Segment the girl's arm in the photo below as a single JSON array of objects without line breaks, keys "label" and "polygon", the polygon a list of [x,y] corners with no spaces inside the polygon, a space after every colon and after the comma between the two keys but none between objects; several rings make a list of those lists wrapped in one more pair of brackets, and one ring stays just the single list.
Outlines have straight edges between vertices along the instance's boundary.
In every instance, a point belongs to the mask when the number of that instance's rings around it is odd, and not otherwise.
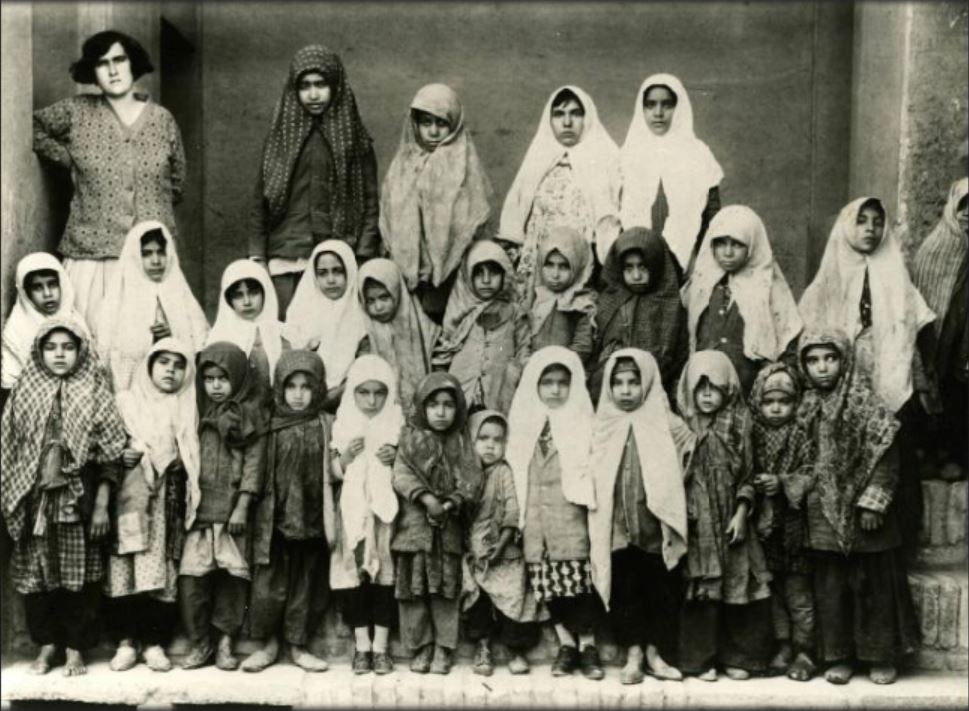
[{"label": "girl's arm", "polygon": [[897,443],[893,442],[876,465],[869,482],[856,503],[856,507],[865,512],[871,512],[883,516],[892,502],[899,482],[899,456]]},{"label": "girl's arm", "polygon": [[33,150],[42,158],[50,162],[68,169],[72,168],[73,162],[69,149],[72,118],[72,99],[66,99],[33,113],[33,131],[34,135]]},{"label": "girl's arm", "polygon": [[571,342],[568,347],[577,354],[584,365],[586,365],[593,351],[594,333],[591,313],[583,312],[578,318]]},{"label": "girl's arm", "polygon": [[266,466],[268,439],[268,435],[260,435],[243,448],[242,476],[239,486],[239,501],[243,499],[243,494],[248,495],[244,498],[257,498],[262,494],[266,479]]}]

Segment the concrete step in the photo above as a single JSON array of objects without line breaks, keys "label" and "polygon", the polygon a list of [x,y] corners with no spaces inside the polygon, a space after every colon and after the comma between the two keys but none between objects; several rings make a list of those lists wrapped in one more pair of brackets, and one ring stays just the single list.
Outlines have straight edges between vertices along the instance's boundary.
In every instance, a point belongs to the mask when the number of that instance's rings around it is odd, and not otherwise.
[{"label": "concrete step", "polygon": [[919,549],[917,558],[918,563],[926,567],[953,566],[965,565],[967,559],[967,526],[969,526],[967,515],[967,481],[948,481],[940,479],[922,480],[923,507]]},{"label": "concrete step", "polygon": [[475,676],[467,665],[455,667],[449,676],[413,675],[402,662],[393,674],[380,677],[370,674],[355,677],[347,664],[337,664],[323,674],[308,674],[289,664],[278,664],[259,674],[220,671],[212,667],[191,671],[177,669],[165,674],[151,673],[143,664],[121,674],[110,671],[105,660],[92,663],[86,676],[64,679],[57,669],[42,678],[26,674],[26,662],[20,662],[0,672],[0,701],[5,707],[14,701],[83,702],[163,709],[176,705],[231,704],[286,706],[297,708],[471,707],[520,708],[631,708],[652,707],[694,709],[698,708],[781,707],[859,709],[966,709],[969,699],[965,676],[949,673],[932,673],[903,676],[895,685],[877,686],[861,674],[845,686],[834,686],[819,678],[803,684],[781,678],[709,683],[690,678],[683,682],[662,682],[648,677],[642,685],[621,686],[616,668],[608,668],[606,679],[597,683],[580,677],[552,678],[548,666],[534,667],[528,676],[511,676],[505,668],[499,668],[492,677]]},{"label": "concrete step", "polygon": [[909,582],[922,634],[922,648],[913,663],[918,669],[966,671],[969,666],[969,588],[969,574],[964,570],[959,572],[931,571],[917,571],[909,574]]}]

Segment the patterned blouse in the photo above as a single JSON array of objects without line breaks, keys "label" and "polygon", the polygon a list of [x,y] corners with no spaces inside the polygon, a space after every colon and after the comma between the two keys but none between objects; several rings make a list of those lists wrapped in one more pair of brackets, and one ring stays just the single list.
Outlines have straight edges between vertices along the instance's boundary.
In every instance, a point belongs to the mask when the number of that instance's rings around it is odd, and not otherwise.
[{"label": "patterned blouse", "polygon": [[176,236],[173,203],[180,199],[185,175],[185,157],[179,129],[174,119],[166,109],[148,100],[140,115],[131,126],[124,126],[104,97],[97,95],[79,95],[61,101],[34,113],[34,151],[44,159],[70,170],[74,189],[67,226],[58,250],[66,257],[77,259],[118,258],[126,234],[133,225],[144,220],[159,220]]}]

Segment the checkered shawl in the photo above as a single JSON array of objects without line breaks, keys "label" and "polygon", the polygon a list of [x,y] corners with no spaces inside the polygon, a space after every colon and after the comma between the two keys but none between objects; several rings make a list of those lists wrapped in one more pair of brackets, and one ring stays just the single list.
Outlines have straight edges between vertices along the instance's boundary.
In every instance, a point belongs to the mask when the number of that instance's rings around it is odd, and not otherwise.
[{"label": "checkered shawl", "polygon": [[355,245],[363,223],[365,182],[362,158],[372,149],[372,141],[359,116],[353,92],[347,80],[345,70],[339,56],[322,45],[311,45],[302,48],[295,54],[280,98],[276,105],[273,120],[263,149],[262,177],[264,194],[270,225],[277,225],[285,214],[293,170],[315,120],[300,104],[297,85],[300,77],[307,72],[320,72],[333,92],[331,102],[321,118],[321,131],[333,153],[334,185],[330,195],[330,213],[333,218],[333,234]]},{"label": "checkered shawl", "polygon": [[[21,539],[26,521],[25,499],[33,488],[43,450],[45,428],[56,398],[60,398],[62,413],[62,444],[67,450],[64,467],[65,475],[77,474],[83,465],[90,461],[105,463],[119,459],[127,441],[127,434],[101,366],[91,353],[89,343],[83,329],[73,321],[52,319],[41,327],[36,336],[29,361],[3,412],[0,422],[0,501],[8,530],[15,541]],[[41,356],[41,343],[54,329],[65,329],[72,333],[81,344],[76,365],[65,377],[54,376],[44,365]]]}]

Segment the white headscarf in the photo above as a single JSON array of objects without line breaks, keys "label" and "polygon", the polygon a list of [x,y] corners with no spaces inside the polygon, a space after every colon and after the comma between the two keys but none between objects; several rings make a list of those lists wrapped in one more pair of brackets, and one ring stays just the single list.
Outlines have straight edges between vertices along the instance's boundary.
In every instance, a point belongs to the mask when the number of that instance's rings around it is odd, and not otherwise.
[{"label": "white headscarf", "polygon": [[[345,471],[340,500],[340,512],[345,534],[346,554],[352,554],[359,542],[373,535],[372,526],[367,526],[374,516],[389,525],[398,513],[398,500],[392,485],[392,470],[380,462],[375,454],[384,445],[397,445],[404,422],[404,417],[398,398],[397,379],[390,365],[379,356],[370,354],[362,356],[353,362],[347,375],[347,388],[337,412],[332,435],[332,446],[339,451],[346,451],[351,441],[359,437],[364,437],[364,447]],[[366,381],[376,381],[385,385],[389,393],[382,410],[371,418],[357,407],[353,391]],[[363,567],[375,578],[379,562],[374,541],[369,541],[365,547]]]},{"label": "white headscarf", "polygon": [[[296,327],[306,337],[317,337],[321,340],[317,351],[324,363],[327,389],[332,390],[343,382],[356,354],[360,341],[367,335],[364,315],[355,293],[358,267],[352,248],[343,240],[331,239],[318,244],[313,250],[286,313],[286,323]],[[315,267],[318,256],[326,253],[336,255],[343,264],[346,272],[347,287],[340,299],[332,300],[325,296],[319,288],[316,281]]]},{"label": "white headscarf", "polygon": [[[672,570],[686,551],[687,524],[686,499],[678,451],[670,428],[672,417],[655,358],[648,352],[633,348],[623,348],[612,354],[605,366],[602,389],[595,418],[589,459],[590,475],[595,485],[597,508],[589,514],[590,555],[595,587],[608,608],[611,591],[611,559],[615,485],[626,442],[631,432],[639,454],[642,480],[648,509],[661,523],[663,541],[662,554],[667,568]],[[644,398],[641,405],[633,412],[622,411],[615,403],[610,384],[616,362],[622,358],[632,359],[639,370]]]},{"label": "white headscarf", "polygon": [[728,277],[730,292],[744,320],[744,355],[753,360],[776,360],[804,327],[793,296],[779,265],[774,259],[764,223],[750,207],[732,204],[719,211],[711,222],[697,257],[691,277],[682,290],[683,303],[687,307],[691,351],[696,349],[696,332],[701,315],[708,306],[712,291],[726,273],[714,257],[712,242],[717,237],[729,237],[745,245],[749,251],[747,261],[739,270]]},{"label": "white headscarf", "polygon": [[[688,265],[701,224],[702,212],[706,206],[709,190],[719,184],[723,177],[722,169],[707,145],[694,135],[692,106],[688,94],[679,79],[669,74],[655,74],[644,80],[637,94],[631,121],[621,151],[620,167],[622,183],[620,218],[624,229],[637,226],[652,228],[652,208],[661,180],[670,210],[662,234],[683,269]],[[649,129],[643,111],[643,100],[648,89],[658,85],[667,86],[676,96],[677,102],[671,125],[666,135],[658,136]]]},{"label": "white headscarf", "polygon": [[[587,468],[594,415],[592,403],[585,385],[585,375],[581,361],[576,353],[562,346],[547,346],[534,353],[526,365],[508,414],[509,432],[506,458],[512,469],[521,513],[521,526],[524,527],[527,499],[529,466],[538,440],[547,420],[559,455],[563,495],[570,502],[592,509],[596,506],[594,487]],[[550,409],[539,399],[537,387],[542,373],[550,365],[564,366],[571,374],[571,385],[568,400],[560,408]]]},{"label": "white headscarf", "polygon": [[[110,367],[116,392],[127,389],[131,383],[132,374],[152,346],[153,337],[149,327],[155,322],[157,309],[160,303],[173,337],[181,341],[194,356],[203,346],[210,327],[181,270],[175,242],[168,228],[159,221],[138,222],[126,235],[118,261],[118,269],[108,286],[94,327],[96,344],[103,359]],[[150,230],[159,230],[163,235],[167,260],[166,269],[160,282],[153,281],[144,272],[141,253],[141,238]]]},{"label": "white headscarf", "polygon": [[[222,341],[232,342],[239,347],[249,356],[258,330],[269,364],[270,383],[274,377],[276,364],[282,351],[283,324],[278,321],[278,302],[274,287],[268,273],[264,267],[249,259],[239,259],[229,264],[223,273],[220,286],[220,297],[216,319],[205,345]],[[262,310],[255,320],[247,320],[238,315],[230,305],[227,292],[232,285],[244,279],[256,280],[264,291],[264,304]]]},{"label": "white headscarf", "polygon": [[[557,88],[550,96],[546,104],[538,127],[504,202],[497,237],[521,244],[525,238],[525,229],[539,185],[546,175],[557,163],[563,155],[567,155],[576,181],[590,208],[595,222],[592,232],[598,244],[599,254],[604,255],[617,234],[597,234],[604,218],[617,217],[619,177],[618,169],[619,149],[599,120],[597,109],[591,97],[579,87],[569,85]],[[585,111],[582,135],[578,144],[569,148],[559,143],[552,130],[550,121],[553,99],[564,90],[569,90],[578,97]]]},{"label": "white headscarf", "polygon": [[[75,322],[84,332],[85,336],[90,337],[86,323],[75,307],[75,292],[69,277],[60,262],[51,254],[44,252],[34,252],[23,257],[17,264],[15,279],[17,298],[4,326],[2,334],[2,361],[0,365],[0,387],[11,390],[19,380],[21,372],[30,360],[35,337],[42,324],[49,319],[68,320]],[[43,270],[57,273],[60,290],[60,304],[56,313],[48,317],[37,310],[26,291],[24,282],[28,274]]]},{"label": "white headscarf", "polygon": [[853,342],[862,330],[859,306],[867,268],[871,298],[874,371],[871,375],[873,388],[893,412],[897,412],[912,394],[912,365],[918,331],[936,318],[910,279],[901,250],[890,227],[887,211],[885,215],[885,231],[881,242],[871,254],[863,254],[852,247],[857,218],[863,204],[874,198],[862,197],[851,202],[842,209],[833,227],[817,273],[798,304],[805,323],[813,327],[830,327],[843,330]]},{"label": "white headscarf", "polygon": [[[143,357],[140,366],[132,375],[130,388],[117,394],[116,400],[119,411],[132,438],[131,447],[144,453],[139,465],[149,486],[154,485],[156,474],[163,473],[176,458],[180,457],[187,476],[186,531],[193,525],[199,500],[200,450],[198,436],[198,418],[194,369],[195,351],[176,339],[169,337],[156,342]],[[185,376],[181,387],[174,393],[163,393],[152,382],[149,369],[152,356],[162,351],[181,355],[186,361]]]}]

